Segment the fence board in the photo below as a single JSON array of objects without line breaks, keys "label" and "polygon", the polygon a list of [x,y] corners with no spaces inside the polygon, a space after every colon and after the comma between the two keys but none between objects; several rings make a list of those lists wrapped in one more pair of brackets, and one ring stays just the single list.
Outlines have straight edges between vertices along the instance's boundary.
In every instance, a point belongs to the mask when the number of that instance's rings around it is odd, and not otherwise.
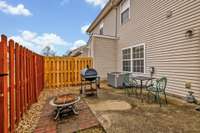
[{"label": "fence board", "polygon": [[10,91],[9,89],[10,93],[10,112],[14,112],[12,113],[10,113],[10,127],[11,133],[14,133],[15,123],[15,90],[14,90],[15,88],[14,87],[15,83],[14,78],[15,74],[14,76],[14,42],[15,41],[11,40],[9,42],[9,81]]},{"label": "fence board", "polygon": [[16,43],[15,48],[15,79],[16,83],[15,85],[16,89],[15,93],[16,97],[15,96],[16,100],[16,107],[15,105],[16,109],[16,123],[18,124],[20,120],[20,109],[21,105],[19,104],[21,104],[20,99],[20,63],[19,59],[20,61],[19,49],[19,45],[20,44]]},{"label": "fence board", "polygon": [[9,133],[7,132],[15,133],[15,125],[18,125],[20,120],[29,107],[35,102],[36,102],[40,92],[41,92],[44,87],[44,57],[32,52],[16,43],[12,40],[7,41],[7,37],[2,34],[0,44],[0,73],[8,73],[9,76],[0,77],[0,133]]},{"label": "fence board", "polygon": [[[8,78],[7,76],[3,76],[1,77],[0,78],[0,133],[8,133],[8,89],[7,91],[8,87]],[[0,72],[1,74],[5,74],[8,73],[8,70],[7,55],[8,57],[7,52],[7,37],[3,35],[1,36],[0,49],[0,62],[1,60],[0,67]]]},{"label": "fence board", "polygon": [[48,88],[62,87],[76,85],[80,84],[81,81],[80,72],[84,67],[85,69],[87,65],[90,67],[92,67],[93,63],[92,62],[92,58],[86,57],[45,57],[45,64],[44,68],[45,68],[44,72],[45,76],[45,87]]}]

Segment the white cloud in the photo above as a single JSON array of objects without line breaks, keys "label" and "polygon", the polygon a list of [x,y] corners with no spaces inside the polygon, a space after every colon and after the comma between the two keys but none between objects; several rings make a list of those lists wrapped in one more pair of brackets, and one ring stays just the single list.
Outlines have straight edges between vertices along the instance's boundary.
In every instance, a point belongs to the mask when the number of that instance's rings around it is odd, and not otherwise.
[{"label": "white cloud", "polygon": [[81,27],[81,31],[84,35],[85,34],[87,29],[89,28],[90,24],[86,25],[84,25]]},{"label": "white cloud", "polygon": [[50,48],[56,52],[56,53],[60,53],[62,51],[58,51],[57,47],[62,47],[63,49],[67,51],[69,48],[69,50],[73,50],[81,46],[86,45],[86,43],[83,39],[82,41],[81,39],[74,42],[68,42],[63,39],[58,35],[54,33],[44,33],[40,35],[35,32],[30,31],[26,30],[24,31],[20,31],[20,34],[16,36],[12,36],[8,39],[12,39],[17,42],[21,45],[25,46],[25,47],[38,53],[41,53],[43,48],[45,48],[47,46],[52,47]]},{"label": "white cloud", "polygon": [[86,42],[83,40],[78,40],[76,41],[75,41],[70,49],[71,50],[73,50],[84,45],[86,45]]},{"label": "white cloud", "polygon": [[66,43],[61,37],[53,33],[44,33],[43,35],[39,36],[38,36],[32,40],[33,43],[43,46],[49,46],[54,44],[55,45],[65,45]]},{"label": "white cloud", "polygon": [[15,15],[28,16],[32,15],[30,11],[29,10],[25,8],[23,4],[19,4],[15,6],[9,5],[6,1],[2,1],[0,0],[0,11],[1,11],[8,14]]},{"label": "white cloud", "polygon": [[23,39],[28,41],[31,40],[32,40],[36,37],[37,33],[28,31],[23,31],[22,30],[21,35]]},{"label": "white cloud", "polygon": [[30,49],[35,51],[36,52],[42,53],[41,52],[41,51],[44,47],[49,46],[53,49],[54,48],[56,47],[54,46],[66,46],[71,44],[65,41],[59,36],[53,33],[43,33],[42,35],[38,35],[37,33],[29,31],[22,31],[20,32],[21,34],[17,36],[13,36],[9,38],[12,39],[24,46]]},{"label": "white cloud", "polygon": [[85,0],[86,2],[93,5],[94,6],[100,6],[102,9],[108,1],[109,0]]}]

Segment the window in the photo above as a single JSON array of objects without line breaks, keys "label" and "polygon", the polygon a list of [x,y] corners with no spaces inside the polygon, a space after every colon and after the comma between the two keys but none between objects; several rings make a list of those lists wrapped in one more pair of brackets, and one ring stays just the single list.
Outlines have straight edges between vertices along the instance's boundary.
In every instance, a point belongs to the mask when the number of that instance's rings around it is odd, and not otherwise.
[{"label": "window", "polygon": [[125,71],[130,72],[131,70],[131,49],[125,49],[122,51],[123,59],[123,71]]},{"label": "window", "polygon": [[129,7],[128,9],[124,11],[121,15],[121,23],[122,25],[128,22],[129,18]]},{"label": "window", "polygon": [[142,44],[132,47],[122,50],[123,61],[122,66],[123,64],[123,71],[138,73],[145,73],[145,45],[143,44]]},{"label": "window", "polygon": [[103,35],[103,29],[104,25],[103,22],[100,26],[99,31],[100,31],[100,35]]},{"label": "window", "polygon": [[133,62],[132,68],[133,72],[145,73],[144,72],[144,45],[140,45],[142,46],[134,47],[132,49],[132,64]]},{"label": "window", "polygon": [[120,19],[121,17],[121,23],[122,25],[126,23],[127,23],[130,18],[130,0],[123,0],[120,7],[122,8],[120,8],[121,12],[120,10],[120,17],[121,15]]}]

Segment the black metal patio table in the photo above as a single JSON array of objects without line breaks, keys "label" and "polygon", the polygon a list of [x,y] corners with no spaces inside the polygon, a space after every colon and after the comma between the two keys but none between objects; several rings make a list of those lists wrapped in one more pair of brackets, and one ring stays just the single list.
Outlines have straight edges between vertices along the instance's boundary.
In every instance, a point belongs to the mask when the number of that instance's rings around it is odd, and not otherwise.
[{"label": "black metal patio table", "polygon": [[143,101],[143,97],[142,93],[144,93],[142,91],[143,87],[148,87],[143,85],[143,81],[147,81],[155,79],[156,78],[151,77],[141,76],[136,76],[134,77],[133,78],[133,79],[141,81],[140,82],[140,96],[142,103]]}]

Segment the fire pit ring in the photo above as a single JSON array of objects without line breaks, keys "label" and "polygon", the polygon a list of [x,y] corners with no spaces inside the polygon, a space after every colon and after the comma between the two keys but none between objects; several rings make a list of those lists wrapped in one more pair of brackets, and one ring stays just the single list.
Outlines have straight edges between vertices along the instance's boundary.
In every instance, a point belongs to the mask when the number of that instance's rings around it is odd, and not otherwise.
[{"label": "fire pit ring", "polygon": [[76,105],[80,100],[80,96],[79,96],[72,94],[66,94],[62,95],[55,97],[51,100],[50,100],[49,104],[54,107],[56,107],[55,112],[56,114],[54,118],[56,121],[59,118],[63,118],[61,117],[65,114],[68,114],[69,112],[73,112],[73,114],[77,115],[79,114],[77,110]]}]

